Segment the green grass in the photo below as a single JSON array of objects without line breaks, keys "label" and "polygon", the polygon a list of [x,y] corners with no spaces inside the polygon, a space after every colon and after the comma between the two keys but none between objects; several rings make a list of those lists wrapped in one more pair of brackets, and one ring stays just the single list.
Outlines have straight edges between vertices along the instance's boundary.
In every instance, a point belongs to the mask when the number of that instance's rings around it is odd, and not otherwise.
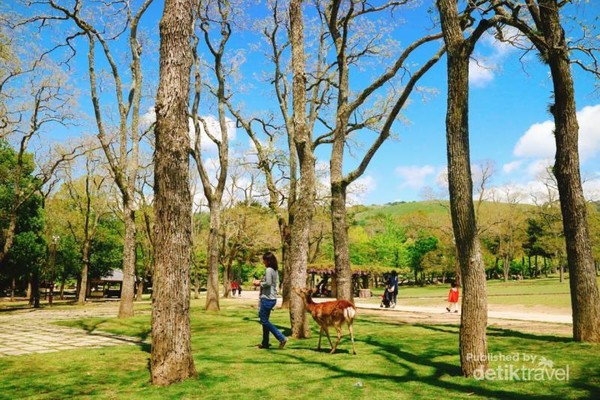
[{"label": "green grass", "polygon": [[[198,377],[169,387],[159,388],[150,386],[148,364],[151,350],[148,344],[68,351],[57,353],[0,358],[0,399],[26,398],[31,399],[303,399],[393,399],[478,398],[584,399],[600,395],[600,366],[597,361],[600,346],[573,342],[564,337],[539,336],[494,328],[488,331],[489,353],[501,355],[516,354],[547,358],[554,363],[554,368],[569,368],[569,381],[520,381],[510,382],[499,380],[480,381],[461,377],[458,350],[458,327],[449,325],[410,325],[397,322],[385,316],[360,315],[355,323],[357,355],[352,355],[348,335],[344,336],[338,353],[332,355],[316,349],[318,334],[312,321],[313,337],[305,340],[291,340],[285,350],[259,350],[254,346],[261,340],[256,305],[233,300],[221,300],[222,310],[218,313],[204,311],[200,300],[193,302],[191,317],[193,334],[192,344]],[[90,331],[99,330],[147,338],[150,332],[150,317],[145,314],[128,319],[87,319],[67,323]],[[275,310],[271,318],[289,336],[289,317],[286,311]],[[489,364],[492,369],[505,367],[506,362],[496,361]],[[534,368],[537,363],[525,363],[527,368]],[[513,362],[515,368],[520,368],[523,362]]]},{"label": "green grass", "polygon": [[[561,284],[558,278],[543,278],[539,279],[504,282],[499,280],[491,280],[487,282],[488,302],[490,306],[500,306],[504,305],[529,307],[542,306],[554,308],[560,311],[567,311],[571,309],[570,291],[568,278]],[[399,287],[398,305],[415,306],[434,306],[445,305],[450,284],[440,284],[425,286],[403,286]],[[383,289],[374,290],[375,297],[367,301],[377,304],[380,300],[378,296],[383,293]]]},{"label": "green grass", "polygon": [[383,206],[374,205],[370,206],[358,206],[350,211],[356,213],[354,218],[358,221],[362,221],[379,214],[383,214],[395,216],[402,216],[418,212],[427,215],[439,215],[448,216],[449,214],[448,208],[438,201],[425,201],[421,202],[409,202],[383,205]]}]

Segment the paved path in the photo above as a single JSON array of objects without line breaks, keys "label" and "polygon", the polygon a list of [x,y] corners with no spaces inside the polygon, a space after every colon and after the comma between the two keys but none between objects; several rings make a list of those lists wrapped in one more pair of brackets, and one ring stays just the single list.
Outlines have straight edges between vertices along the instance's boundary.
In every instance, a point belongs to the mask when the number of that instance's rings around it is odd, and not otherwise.
[{"label": "paved path", "polygon": [[0,313],[0,357],[21,355],[33,353],[47,353],[80,348],[97,348],[109,346],[139,344],[139,340],[135,338],[119,336],[97,331],[91,332],[81,329],[60,326],[50,323],[54,321],[76,319],[91,317],[113,317],[117,315],[118,309],[118,302],[106,304],[93,304],[84,309],[68,310],[38,309],[29,309]]}]

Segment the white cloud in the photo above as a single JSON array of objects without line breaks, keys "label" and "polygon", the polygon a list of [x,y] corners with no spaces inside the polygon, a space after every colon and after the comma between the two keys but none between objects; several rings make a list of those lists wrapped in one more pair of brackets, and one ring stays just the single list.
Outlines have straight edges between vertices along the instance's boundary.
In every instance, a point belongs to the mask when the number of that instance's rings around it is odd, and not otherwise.
[{"label": "white cloud", "polygon": [[143,129],[146,129],[152,124],[156,121],[156,115],[154,106],[150,107],[149,107],[148,111],[140,117],[140,123]]},{"label": "white cloud", "polygon": [[543,158],[541,159],[537,159],[529,163],[525,169],[527,172],[527,176],[534,177],[546,177],[548,174],[548,170],[554,163],[553,159],[549,158]]},{"label": "white cloud", "polygon": [[469,81],[473,86],[478,87],[484,87],[490,82],[494,80],[495,76],[494,72],[492,67],[488,66],[484,60],[475,60],[471,59],[469,62]]},{"label": "white cloud", "polygon": [[[207,116],[201,116],[200,118],[204,119],[210,133],[219,140],[221,139],[221,135],[220,126],[218,120],[215,116],[209,115]],[[201,141],[203,151],[212,152],[216,151],[216,144],[205,134],[203,124],[200,124],[202,136]],[[146,113],[141,116],[140,121],[143,128],[146,128],[156,121],[156,115],[154,107],[150,107]],[[226,125],[228,138],[230,142],[234,141],[236,137],[237,131],[235,122],[229,118],[226,118]],[[196,139],[194,125],[192,119],[190,119],[189,124],[190,144],[192,147]]]},{"label": "white cloud", "polygon": [[505,174],[509,174],[518,170],[519,170],[522,164],[522,161],[517,160],[503,165],[502,169]]},{"label": "white cloud", "polygon": [[[209,133],[218,140],[222,138],[220,125],[218,119],[211,115],[206,116],[200,116],[200,118],[204,120]],[[200,131],[202,135],[200,136],[202,150],[205,151],[212,152],[216,151],[216,145],[205,132],[204,124],[200,122]],[[227,117],[225,121],[227,134],[230,143],[235,140],[237,131],[235,121]],[[190,117],[189,123],[190,141],[190,145],[194,146],[197,139],[193,121]]]},{"label": "white cloud", "polygon": [[425,181],[428,176],[432,175],[436,172],[434,167],[429,165],[423,166],[400,166],[395,169],[395,172],[403,181],[400,186],[402,188],[420,188],[425,186]]},{"label": "white cloud", "polygon": [[366,198],[370,193],[374,192],[377,187],[377,182],[371,175],[366,175],[359,178],[350,184],[348,188],[347,195],[347,201],[349,205],[364,204]]},{"label": "white cloud", "polygon": [[[548,120],[541,123],[533,124],[518,141],[514,149],[513,154],[518,157],[525,158],[554,158],[555,154],[555,140],[553,135],[554,127],[554,121]],[[600,153],[600,105],[584,107],[581,111],[577,112],[577,118],[579,125],[579,143],[580,161],[584,162],[596,156]]]},{"label": "white cloud", "polygon": [[577,117],[580,129],[579,146],[581,163],[597,155],[600,151],[600,104],[598,105],[585,107],[577,113]]},{"label": "white cloud", "polygon": [[554,125],[553,121],[543,121],[545,122],[533,124],[518,141],[514,149],[513,154],[518,157],[527,158],[543,158],[554,157],[555,151],[555,143],[553,135]]},{"label": "white cloud", "polygon": [[584,195],[587,200],[592,201],[600,201],[600,176],[597,176],[596,179],[584,180],[583,185]]},{"label": "white cloud", "polygon": [[484,34],[480,42],[482,45],[477,53],[473,55],[469,63],[469,83],[475,87],[484,87],[494,80],[497,72],[501,71],[501,67],[506,59],[516,52],[516,48],[510,43],[505,42],[509,41],[523,47],[524,37],[518,30],[508,27],[504,27],[503,32],[504,42],[499,40],[493,35],[489,33]]}]

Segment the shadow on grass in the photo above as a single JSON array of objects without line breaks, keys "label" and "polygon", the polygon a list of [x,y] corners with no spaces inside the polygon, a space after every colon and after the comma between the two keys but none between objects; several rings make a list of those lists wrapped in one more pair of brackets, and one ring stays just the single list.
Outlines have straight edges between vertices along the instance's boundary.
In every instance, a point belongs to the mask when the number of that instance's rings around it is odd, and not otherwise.
[{"label": "shadow on grass", "polygon": [[82,320],[77,320],[68,325],[85,330],[89,336],[100,336],[110,338],[125,343],[138,345],[142,351],[150,353],[151,349],[151,345],[146,342],[150,336],[151,332],[151,327],[142,329],[139,333],[134,336],[130,336],[118,335],[108,332],[102,330],[102,325],[109,323],[114,324],[116,323],[125,326],[130,326],[130,324],[125,321],[119,322],[121,320],[114,318],[102,318],[104,319]]},{"label": "shadow on grass", "polygon": [[[557,395],[549,394],[541,394],[521,393],[515,390],[511,391],[514,386],[508,385],[498,388],[486,387],[487,382],[463,377],[459,366],[451,363],[435,360],[435,358],[454,355],[454,353],[439,351],[434,349],[417,354],[400,348],[397,344],[389,344],[370,337],[359,341],[376,348],[376,352],[401,369],[404,374],[364,372],[348,369],[322,361],[318,361],[309,357],[304,357],[292,352],[287,352],[281,356],[288,358],[289,362],[317,366],[330,371],[335,375],[321,379],[326,380],[333,380],[343,377],[351,377],[355,379],[367,381],[389,381],[399,385],[416,382],[419,386],[427,385],[433,389],[440,389],[449,393],[461,393],[467,395],[474,395],[489,399],[521,398],[526,395],[528,399],[541,400],[555,400]],[[598,388],[582,382],[575,382],[572,386],[578,389],[588,391],[591,395],[597,392]],[[430,373],[424,375],[422,367],[429,367]],[[340,351],[340,353],[347,353],[347,351]]]},{"label": "shadow on grass", "polygon": [[532,340],[538,340],[556,343],[568,343],[573,342],[573,339],[569,337],[553,335],[541,335],[522,332],[509,329],[493,327],[488,327],[487,332],[488,336],[501,337],[507,337],[523,339]]},{"label": "shadow on grass", "polygon": [[[519,339],[534,340],[555,343],[570,343],[574,341],[571,338],[563,336],[533,334],[509,329],[494,327],[487,327],[487,336],[490,337],[515,338]],[[438,325],[416,324],[414,326],[433,331],[451,334],[459,334],[459,326],[455,325]]]}]

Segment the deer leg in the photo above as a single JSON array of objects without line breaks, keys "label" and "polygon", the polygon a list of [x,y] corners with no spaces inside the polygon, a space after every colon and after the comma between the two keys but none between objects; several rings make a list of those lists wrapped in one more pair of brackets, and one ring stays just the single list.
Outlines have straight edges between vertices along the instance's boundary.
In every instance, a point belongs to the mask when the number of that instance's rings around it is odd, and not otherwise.
[{"label": "deer leg", "polygon": [[333,354],[336,350],[341,340],[342,333],[341,326],[337,325],[335,325],[335,327],[337,334],[337,340],[334,347],[333,345],[330,354]]},{"label": "deer leg", "polygon": [[320,350],[321,348],[321,340],[323,331],[323,327],[320,327],[319,338],[317,350]]},{"label": "deer leg", "polygon": [[[330,346],[332,346],[333,348],[333,346],[329,333],[328,327],[326,326],[322,328],[322,331],[324,331],[330,344]],[[319,348],[320,350],[320,347]]]},{"label": "deer leg", "polygon": [[348,323],[348,327],[351,338],[353,351],[353,354],[356,355],[355,345],[353,333],[353,327],[352,323]]}]

